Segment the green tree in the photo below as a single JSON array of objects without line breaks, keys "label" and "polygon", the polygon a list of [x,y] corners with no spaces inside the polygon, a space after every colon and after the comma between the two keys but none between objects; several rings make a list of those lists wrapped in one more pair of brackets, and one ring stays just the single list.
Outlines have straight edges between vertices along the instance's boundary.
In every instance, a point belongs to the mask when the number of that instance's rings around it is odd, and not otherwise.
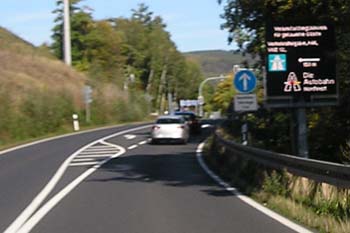
[{"label": "green tree", "polygon": [[105,20],[95,22],[93,27],[89,33],[84,39],[85,46],[83,59],[89,66],[88,70],[91,77],[100,81],[107,81],[117,83],[120,87],[124,81],[120,79],[123,77],[123,67],[125,62],[125,58],[122,54],[122,47],[125,42],[124,41],[123,34],[120,32],[115,30],[109,22]]},{"label": "green tree", "polygon": [[[239,0],[220,0],[217,2],[225,4],[223,16],[226,22],[222,26],[222,28],[228,30],[229,34],[228,38],[229,42],[233,41],[237,42],[242,52],[248,53],[260,56],[260,66],[263,66],[266,52],[265,43],[265,25],[267,21],[273,20],[288,23],[302,23],[320,21],[318,22],[330,21],[334,23],[335,27],[337,46],[337,71],[336,75],[338,80],[340,93],[339,103],[338,107],[318,108],[309,111],[311,156],[315,156],[320,159],[325,159],[335,161],[340,161],[339,154],[340,145],[345,145],[346,141],[350,136],[350,84],[348,76],[350,72],[350,57],[348,56],[350,45],[350,2],[345,0],[333,0],[329,1],[313,0],[298,1],[282,0],[263,0],[259,1]],[[333,137],[327,137],[331,134]]]}]

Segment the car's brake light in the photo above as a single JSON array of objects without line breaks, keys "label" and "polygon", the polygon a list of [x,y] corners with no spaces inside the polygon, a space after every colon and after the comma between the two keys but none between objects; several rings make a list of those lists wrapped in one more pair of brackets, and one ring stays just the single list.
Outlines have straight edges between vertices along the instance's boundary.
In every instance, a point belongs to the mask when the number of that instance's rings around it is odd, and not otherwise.
[{"label": "car's brake light", "polygon": [[157,130],[161,128],[158,126],[154,126],[153,125],[152,130]]}]

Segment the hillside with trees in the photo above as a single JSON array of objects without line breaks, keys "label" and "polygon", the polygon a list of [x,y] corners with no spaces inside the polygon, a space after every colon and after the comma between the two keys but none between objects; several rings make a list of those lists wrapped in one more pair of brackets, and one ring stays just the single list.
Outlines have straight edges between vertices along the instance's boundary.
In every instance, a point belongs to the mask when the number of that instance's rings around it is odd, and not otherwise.
[{"label": "hillside with trees", "polygon": [[221,74],[227,74],[232,72],[233,65],[241,65],[248,66],[253,65],[254,61],[251,56],[243,56],[240,52],[220,50],[211,50],[205,51],[196,51],[183,53],[187,58],[196,62],[200,65],[202,71],[206,77],[218,76]]},{"label": "hillside with trees", "polygon": [[[166,98],[169,92],[177,100],[185,98],[193,98],[196,94],[191,91],[202,79],[202,74],[197,64],[185,58],[177,49],[169,34],[161,17],[156,15],[144,4],[140,4],[137,8],[132,10],[129,18],[118,17],[95,21],[92,17],[92,10],[88,7],[80,6],[80,0],[73,0],[71,4],[72,52],[73,66],[78,70],[85,73],[89,78],[89,83],[96,88],[101,85],[113,86],[117,89],[125,89],[126,82],[129,90],[137,96],[143,96],[149,103],[150,110],[162,112],[166,107]],[[51,47],[56,57],[62,58],[62,1],[58,0],[57,4],[58,8],[53,12],[57,15],[55,27],[53,29],[53,43]]]},{"label": "hillside with trees", "polygon": [[[56,15],[55,24],[52,30],[52,44],[44,44],[39,47],[35,47],[7,30],[0,27],[0,56],[1,60],[0,67],[0,146],[25,140],[72,130],[72,114],[77,113],[83,126],[92,126],[111,124],[129,121],[138,121],[147,119],[150,112],[162,112],[167,110],[167,95],[171,94],[175,103],[181,99],[196,98],[196,93],[192,90],[197,88],[203,77],[202,73],[198,65],[181,54],[177,49],[161,17],[154,15],[145,4],[138,5],[136,9],[131,10],[131,14],[129,18],[117,17],[99,20],[93,19],[92,15],[93,9],[81,5],[81,0],[72,0],[70,8],[72,52],[72,67],[68,67],[61,61],[63,56],[63,0],[57,0],[57,7],[52,13]],[[91,118],[86,116],[83,90],[86,85],[92,87]]]}]

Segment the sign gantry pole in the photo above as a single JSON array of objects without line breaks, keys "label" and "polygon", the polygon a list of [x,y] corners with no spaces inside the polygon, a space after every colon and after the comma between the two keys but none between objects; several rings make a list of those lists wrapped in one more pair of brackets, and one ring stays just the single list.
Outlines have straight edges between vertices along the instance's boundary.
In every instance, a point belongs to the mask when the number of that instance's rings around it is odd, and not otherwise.
[{"label": "sign gantry pole", "polygon": [[248,69],[240,69],[237,65],[234,69],[233,85],[238,93],[234,98],[234,111],[242,114],[242,119],[243,123],[241,127],[242,139],[242,145],[248,145],[248,134],[249,132],[246,113],[254,111],[257,111],[258,107],[256,94],[252,94],[256,87],[257,83],[257,79],[254,73]]},{"label": "sign gantry pole", "polygon": [[71,44],[70,27],[70,12],[69,8],[70,8],[69,4],[69,0],[64,0],[64,62],[68,65],[70,66],[72,62],[71,53]]}]

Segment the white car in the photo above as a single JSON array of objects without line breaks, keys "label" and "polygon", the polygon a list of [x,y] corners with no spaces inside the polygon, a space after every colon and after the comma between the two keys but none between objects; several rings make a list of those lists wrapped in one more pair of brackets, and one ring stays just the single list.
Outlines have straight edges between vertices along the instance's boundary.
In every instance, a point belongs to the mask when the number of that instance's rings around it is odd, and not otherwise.
[{"label": "white car", "polygon": [[167,141],[176,141],[181,143],[186,144],[189,138],[189,127],[187,123],[183,117],[181,116],[170,115],[167,115],[163,116],[159,116],[152,128],[151,133],[151,143],[154,144],[162,140]]}]

